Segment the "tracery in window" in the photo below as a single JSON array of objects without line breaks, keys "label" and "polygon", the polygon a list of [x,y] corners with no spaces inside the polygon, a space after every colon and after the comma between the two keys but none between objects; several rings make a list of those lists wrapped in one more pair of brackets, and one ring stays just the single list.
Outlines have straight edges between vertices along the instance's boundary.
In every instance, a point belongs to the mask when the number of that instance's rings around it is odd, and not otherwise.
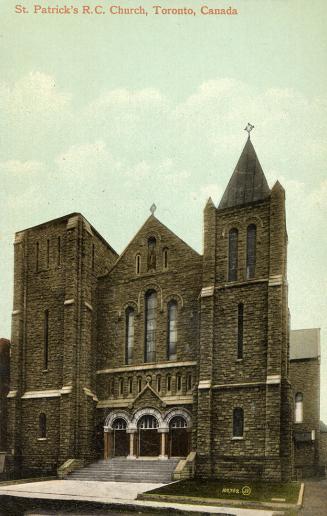
[{"label": "tracery in window", "polygon": [[151,236],[148,240],[148,254],[147,269],[148,271],[155,270],[156,268],[156,238]]},{"label": "tracery in window", "polygon": [[238,231],[235,227],[229,231],[229,241],[228,264],[228,281],[237,281],[238,257]]},{"label": "tracery in window", "polygon": [[146,309],[145,314],[146,325],[145,332],[145,362],[154,362],[156,359],[156,330],[157,300],[157,296],[156,292],[152,290],[147,292],[145,299],[145,305]]},{"label": "tracery in window", "polygon": [[114,430],[126,430],[127,425],[125,420],[122,418],[116,418],[114,421],[112,426]]},{"label": "tracery in window", "polygon": [[255,276],[256,254],[256,227],[253,223],[247,227],[247,250],[246,269],[246,273],[247,279],[251,279]]},{"label": "tracery in window", "polygon": [[167,349],[168,360],[177,360],[177,305],[176,301],[170,301],[168,304],[168,351]]},{"label": "tracery in window", "polygon": [[134,338],[135,314],[134,310],[131,306],[126,309],[126,323],[125,346],[125,364],[131,364],[133,359]]}]

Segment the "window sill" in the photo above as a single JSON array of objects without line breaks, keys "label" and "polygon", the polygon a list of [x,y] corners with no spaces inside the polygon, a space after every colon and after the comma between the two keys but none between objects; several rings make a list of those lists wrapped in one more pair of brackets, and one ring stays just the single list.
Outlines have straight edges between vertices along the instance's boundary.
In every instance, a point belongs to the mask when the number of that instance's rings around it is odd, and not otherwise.
[{"label": "window sill", "polygon": [[243,440],[244,440],[244,437],[237,437],[235,436],[230,439],[236,441]]},{"label": "window sill", "polygon": [[45,437],[46,438],[37,438],[38,441],[45,441],[49,440]]},{"label": "window sill", "polygon": [[243,358],[238,358],[237,357],[236,362],[243,362]]}]

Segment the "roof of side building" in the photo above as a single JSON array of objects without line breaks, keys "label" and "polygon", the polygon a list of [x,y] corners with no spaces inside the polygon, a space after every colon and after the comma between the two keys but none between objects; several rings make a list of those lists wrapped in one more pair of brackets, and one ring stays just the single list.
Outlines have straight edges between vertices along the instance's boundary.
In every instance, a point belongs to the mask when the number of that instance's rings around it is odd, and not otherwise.
[{"label": "roof of side building", "polygon": [[312,328],[308,329],[291,330],[290,335],[290,359],[294,360],[316,358],[320,357],[320,328]]}]

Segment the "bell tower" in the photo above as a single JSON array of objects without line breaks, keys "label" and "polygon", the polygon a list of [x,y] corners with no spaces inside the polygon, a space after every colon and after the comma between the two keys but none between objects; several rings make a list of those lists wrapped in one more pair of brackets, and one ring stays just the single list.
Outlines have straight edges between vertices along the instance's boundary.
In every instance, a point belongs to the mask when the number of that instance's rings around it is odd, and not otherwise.
[{"label": "bell tower", "polygon": [[252,126],[247,124],[248,138],[217,209],[209,199],[204,212],[203,286],[200,299],[200,333],[197,448],[198,452],[199,475],[209,477],[250,479],[261,478],[278,481],[290,478],[292,461],[291,429],[292,411],[288,365],[289,355],[287,284],[287,240],[284,190],[278,182],[270,189],[250,138]]}]

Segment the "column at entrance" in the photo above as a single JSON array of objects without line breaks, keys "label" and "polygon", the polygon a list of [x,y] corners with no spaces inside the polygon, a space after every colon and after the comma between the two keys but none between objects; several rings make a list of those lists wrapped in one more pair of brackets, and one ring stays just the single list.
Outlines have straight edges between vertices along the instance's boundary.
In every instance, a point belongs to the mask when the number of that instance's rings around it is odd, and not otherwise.
[{"label": "column at entrance", "polygon": [[135,459],[137,458],[136,453],[136,447],[135,438],[137,430],[136,428],[131,428],[126,430],[127,434],[129,434],[129,454],[127,457],[127,459]]},{"label": "column at entrance", "polygon": [[157,432],[161,434],[161,448],[160,452],[159,459],[168,459],[168,454],[167,456],[166,449],[167,437],[169,430],[168,428],[159,428]]},{"label": "column at entrance", "polygon": [[113,433],[111,429],[105,429],[104,434],[104,458],[105,460],[109,459],[112,455],[112,439]]}]

